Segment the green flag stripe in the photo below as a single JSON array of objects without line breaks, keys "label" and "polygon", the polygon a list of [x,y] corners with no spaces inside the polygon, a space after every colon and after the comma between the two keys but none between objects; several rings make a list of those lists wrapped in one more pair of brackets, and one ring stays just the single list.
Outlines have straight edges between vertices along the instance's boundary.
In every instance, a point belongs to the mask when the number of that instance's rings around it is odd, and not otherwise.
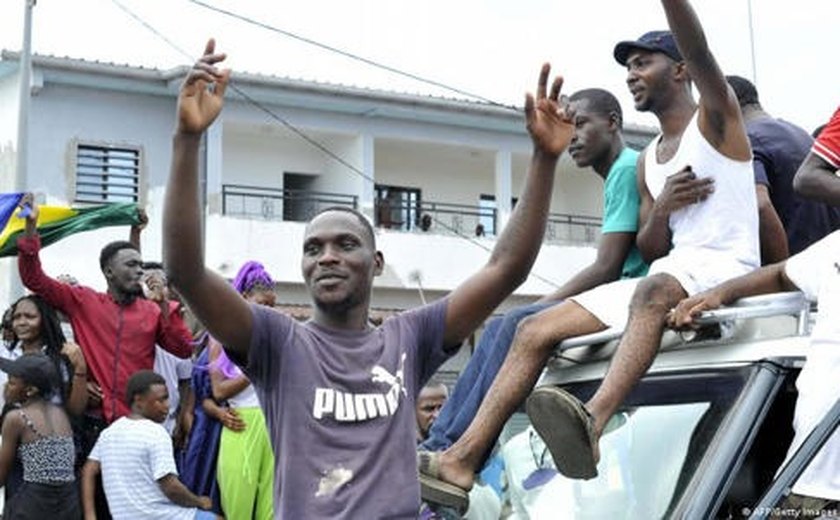
[{"label": "green flag stripe", "polygon": [[[42,246],[47,246],[72,234],[104,227],[130,225],[139,223],[139,218],[137,214],[137,205],[133,203],[120,203],[94,207],[74,208],[79,213],[71,218],[38,226],[38,232],[41,238]],[[0,257],[17,255],[17,239],[24,231],[20,231],[9,236],[6,242],[0,249]]]}]

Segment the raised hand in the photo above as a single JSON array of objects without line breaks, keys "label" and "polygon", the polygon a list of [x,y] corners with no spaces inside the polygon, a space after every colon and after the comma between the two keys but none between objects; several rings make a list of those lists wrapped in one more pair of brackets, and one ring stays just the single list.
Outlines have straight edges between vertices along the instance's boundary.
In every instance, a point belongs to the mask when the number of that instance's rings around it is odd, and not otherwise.
[{"label": "raised hand", "polygon": [[67,357],[73,367],[76,374],[86,374],[87,370],[86,362],[80,346],[73,342],[64,342],[64,344],[60,353]]},{"label": "raised hand", "polygon": [[39,209],[37,204],[35,203],[33,194],[31,192],[27,192],[22,197],[18,205],[21,210],[27,209],[24,218],[26,219],[25,226],[25,235],[32,235],[36,232],[38,216],[39,216]]},{"label": "raised hand", "polygon": [[178,99],[178,132],[186,134],[201,134],[210,126],[222,109],[224,95],[230,76],[230,69],[218,69],[216,65],[225,59],[225,54],[215,52],[215,39],[210,39],[207,43],[202,57],[198,60],[190,71],[181,87]]},{"label": "raised hand", "polygon": [[561,104],[560,96],[563,80],[562,76],[557,76],[553,81],[550,92],[547,92],[547,85],[550,72],[550,65],[546,63],[542,67],[539,78],[536,99],[530,94],[526,94],[525,109],[527,128],[536,147],[544,153],[554,156],[559,156],[568,146],[574,132],[574,127],[572,116],[565,103]]},{"label": "raised hand", "polygon": [[138,207],[137,209],[138,223],[131,226],[139,231],[142,231],[147,227],[149,220],[148,214],[144,208]]},{"label": "raised hand", "polygon": [[656,210],[669,214],[690,205],[705,201],[714,190],[714,180],[710,178],[698,178],[688,165],[678,172],[668,177],[662,191],[655,201],[654,206]]},{"label": "raised hand", "polygon": [[168,300],[168,293],[166,280],[159,271],[151,271],[150,272],[144,273],[142,281],[143,292],[146,299],[160,303],[166,303]]}]

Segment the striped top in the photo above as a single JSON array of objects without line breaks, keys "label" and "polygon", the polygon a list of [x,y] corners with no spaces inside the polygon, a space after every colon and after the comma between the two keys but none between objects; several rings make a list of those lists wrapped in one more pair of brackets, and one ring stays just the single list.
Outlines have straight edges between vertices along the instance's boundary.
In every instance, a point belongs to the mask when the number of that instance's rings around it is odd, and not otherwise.
[{"label": "striped top", "polygon": [[171,440],[163,426],[145,418],[137,419],[123,416],[102,432],[88,458],[100,462],[104,489],[112,516],[116,520],[156,520],[160,519],[177,520],[193,520],[197,509],[179,506],[170,501],[161,490],[158,481],[169,474],[177,475]]}]

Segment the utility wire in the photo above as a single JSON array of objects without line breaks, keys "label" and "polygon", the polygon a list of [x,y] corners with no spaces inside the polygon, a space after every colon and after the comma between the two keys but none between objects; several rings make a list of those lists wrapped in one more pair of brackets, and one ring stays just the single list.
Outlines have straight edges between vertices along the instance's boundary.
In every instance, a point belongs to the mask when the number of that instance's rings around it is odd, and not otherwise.
[{"label": "utility wire", "polygon": [[211,5],[200,0],[186,0],[189,2],[204,8],[236,19],[241,21],[282,35],[359,62],[423,83],[437,87],[454,93],[481,101],[487,104],[516,111],[521,111],[521,109],[513,105],[501,103],[480,95],[476,94],[433,80],[422,77],[416,74],[400,70],[396,68],[314,40],[225,9]]},{"label": "utility wire", "polygon": [[[363,171],[341,157],[321,143],[307,134],[263,104],[253,98],[231,81],[227,88],[233,91],[249,104],[262,112],[320,151],[365,180],[375,185],[375,179],[368,175]],[[189,61],[195,59],[191,55],[118,0],[110,0],[133,19],[166,43]],[[492,248],[489,247],[470,236],[466,235],[457,229],[432,216],[434,222],[455,235],[488,252],[492,252]],[[528,275],[555,288],[559,287],[556,283],[532,271]]]}]

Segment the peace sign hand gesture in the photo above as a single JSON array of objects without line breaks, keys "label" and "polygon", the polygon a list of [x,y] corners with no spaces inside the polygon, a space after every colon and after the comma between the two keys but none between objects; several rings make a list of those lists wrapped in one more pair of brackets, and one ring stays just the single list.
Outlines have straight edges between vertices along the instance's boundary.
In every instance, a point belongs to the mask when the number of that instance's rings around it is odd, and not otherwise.
[{"label": "peace sign hand gesture", "polygon": [[178,99],[178,132],[186,134],[201,134],[210,126],[222,109],[224,94],[230,78],[230,69],[219,69],[215,66],[226,58],[225,53],[215,53],[215,39],[210,39],[207,43],[203,55],[196,63],[190,71],[181,87]]},{"label": "peace sign hand gesture", "polygon": [[567,148],[574,133],[573,115],[570,111],[567,104],[560,97],[563,80],[562,76],[557,76],[553,82],[550,91],[547,95],[547,84],[551,66],[547,63],[542,66],[539,79],[536,100],[531,93],[526,95],[525,109],[527,128],[536,147],[544,153],[553,156],[559,156]]}]

